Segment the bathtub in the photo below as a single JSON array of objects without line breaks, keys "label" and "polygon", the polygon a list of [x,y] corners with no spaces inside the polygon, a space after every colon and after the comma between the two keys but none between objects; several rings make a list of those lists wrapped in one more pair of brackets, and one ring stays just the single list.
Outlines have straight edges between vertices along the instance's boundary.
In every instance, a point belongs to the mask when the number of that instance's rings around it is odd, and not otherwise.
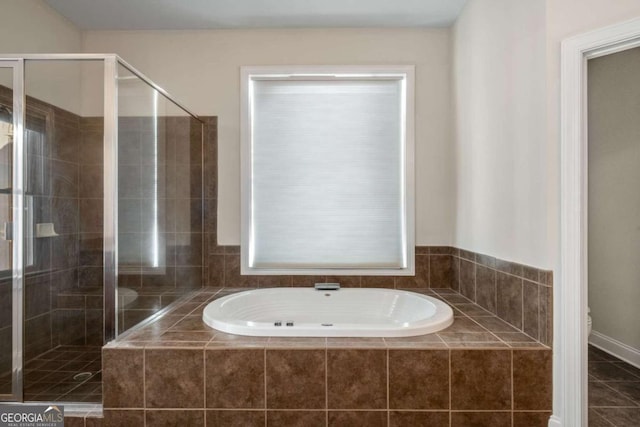
[{"label": "bathtub", "polygon": [[246,291],[226,296],[209,303],[203,311],[203,320],[208,326],[227,333],[250,336],[323,337],[405,337],[431,333],[444,329],[453,323],[453,311],[446,303],[426,295],[401,290],[361,288],[349,288],[332,291],[321,291],[310,288],[272,288]]}]

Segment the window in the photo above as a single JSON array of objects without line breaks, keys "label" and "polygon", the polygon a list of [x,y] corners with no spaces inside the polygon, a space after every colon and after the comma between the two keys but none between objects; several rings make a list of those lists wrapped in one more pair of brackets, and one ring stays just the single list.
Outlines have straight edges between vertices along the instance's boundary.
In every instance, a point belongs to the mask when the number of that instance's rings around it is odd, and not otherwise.
[{"label": "window", "polygon": [[410,275],[414,272],[413,153],[413,67],[298,67],[285,69],[276,67],[243,67],[242,73],[242,274],[315,274]]}]

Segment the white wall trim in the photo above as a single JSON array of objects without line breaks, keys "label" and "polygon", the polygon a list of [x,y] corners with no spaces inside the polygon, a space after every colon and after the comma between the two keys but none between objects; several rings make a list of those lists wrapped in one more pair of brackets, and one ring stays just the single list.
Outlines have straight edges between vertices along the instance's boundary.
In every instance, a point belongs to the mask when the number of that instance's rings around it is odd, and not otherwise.
[{"label": "white wall trim", "polygon": [[559,279],[554,289],[554,371],[553,378],[554,414],[549,423],[553,427],[579,427],[587,425],[587,204],[587,134],[586,111],[586,63],[588,59],[613,53],[640,45],[640,19],[635,19],[565,39],[561,44],[561,87],[560,91],[561,113],[561,144],[560,257]]},{"label": "white wall trim", "polygon": [[622,342],[594,330],[589,337],[589,344],[590,344],[636,367],[640,368],[640,350],[630,346]]}]

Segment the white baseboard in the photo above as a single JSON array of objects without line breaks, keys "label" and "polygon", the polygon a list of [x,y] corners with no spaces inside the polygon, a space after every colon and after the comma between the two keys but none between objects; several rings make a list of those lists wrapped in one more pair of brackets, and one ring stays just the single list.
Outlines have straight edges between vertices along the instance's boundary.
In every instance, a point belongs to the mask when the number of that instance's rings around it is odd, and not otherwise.
[{"label": "white baseboard", "polygon": [[615,339],[593,330],[589,338],[589,344],[590,344],[624,361],[636,367],[640,368],[640,350],[636,349],[621,342]]}]

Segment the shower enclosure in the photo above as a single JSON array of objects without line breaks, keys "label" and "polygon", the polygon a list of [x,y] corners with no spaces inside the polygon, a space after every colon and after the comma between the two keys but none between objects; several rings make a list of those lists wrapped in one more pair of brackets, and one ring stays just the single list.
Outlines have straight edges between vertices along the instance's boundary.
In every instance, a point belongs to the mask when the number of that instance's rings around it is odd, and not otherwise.
[{"label": "shower enclosure", "polygon": [[54,55],[0,55],[0,401],[101,402],[101,345],[151,316],[194,288],[201,288],[203,272],[202,205],[203,122],[117,55],[58,54]]}]

